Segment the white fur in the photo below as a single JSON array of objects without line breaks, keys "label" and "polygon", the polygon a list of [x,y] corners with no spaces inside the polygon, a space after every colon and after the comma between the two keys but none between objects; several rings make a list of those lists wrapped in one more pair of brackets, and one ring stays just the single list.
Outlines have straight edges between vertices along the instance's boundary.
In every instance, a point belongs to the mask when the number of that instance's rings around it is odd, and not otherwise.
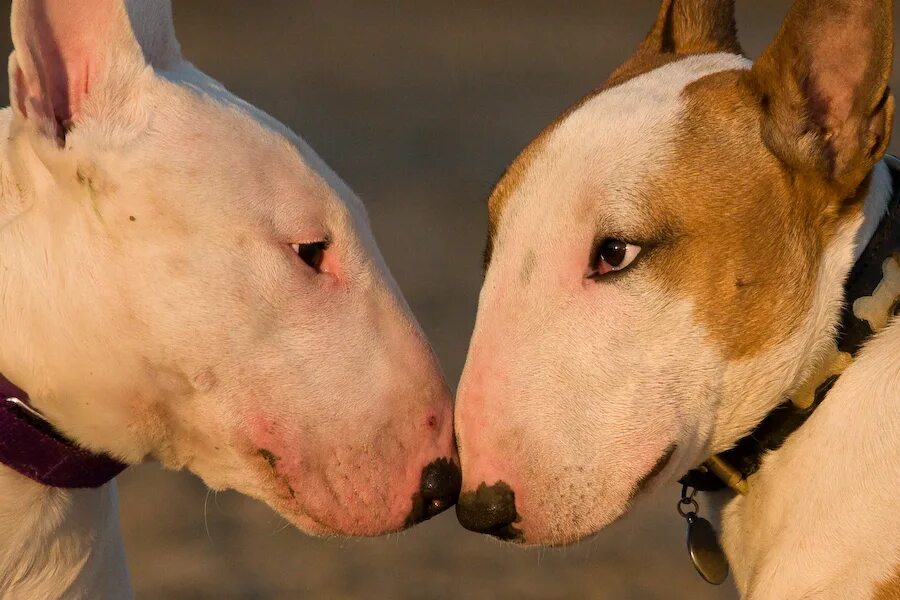
[{"label": "white fur", "polygon": [[[233,488],[266,502],[297,526],[313,533],[372,535],[404,527],[425,465],[453,454],[450,397],[435,359],[377,249],[362,203],[304,142],[277,121],[234,96],[181,58],[165,0],[128,0],[128,18],[116,0],[53,4],[54,18],[67,25],[51,36],[19,0],[13,5],[14,52],[10,60],[12,108],[0,117],[0,372],[29,393],[32,402],[59,430],[82,446],[132,462],[154,457],[171,469],[189,468],[216,489]],[[0,595],[35,589],[28,597],[120,597],[129,593],[115,523],[112,485],[91,493],[49,491],[0,469],[5,518],[0,525]],[[77,75],[87,60],[90,88],[73,106],[73,128],[60,140],[49,92],[59,79],[36,76],[32,37],[59,37],[63,60]],[[330,240],[320,273],[302,262],[290,245]],[[45,563],[28,568],[31,555],[45,557]],[[23,538],[24,547],[5,540]],[[99,584],[115,587],[98,594]]]},{"label": "white fur", "polygon": [[900,368],[900,322],[895,322],[866,345],[857,359],[841,376],[822,405],[799,431],[792,435],[781,449],[766,456],[761,470],[750,479],[750,494],[728,501],[722,516],[723,541],[738,585],[748,599],[784,598],[851,600],[871,598],[874,587],[895,572],[900,559],[900,518],[895,497],[900,486]]},{"label": "white fur", "polygon": [[49,488],[29,480],[7,468],[0,466],[0,597],[4,600],[37,599],[95,600],[99,598],[117,600],[132,596],[119,527],[115,482],[94,490],[64,490]]}]

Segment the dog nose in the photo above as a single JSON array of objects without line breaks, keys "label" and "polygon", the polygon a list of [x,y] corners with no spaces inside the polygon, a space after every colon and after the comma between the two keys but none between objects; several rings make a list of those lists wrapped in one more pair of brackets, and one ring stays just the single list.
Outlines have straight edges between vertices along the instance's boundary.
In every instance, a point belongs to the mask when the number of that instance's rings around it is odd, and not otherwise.
[{"label": "dog nose", "polygon": [[425,506],[425,519],[430,518],[452,506],[457,501],[461,487],[461,470],[451,459],[441,458],[426,466],[422,474],[420,490]]},{"label": "dog nose", "polygon": [[511,488],[504,481],[500,481],[488,487],[483,481],[475,491],[462,492],[457,505],[457,517],[461,525],[469,530],[494,536],[500,539],[512,541],[523,541],[522,532],[513,525],[519,520],[515,504],[515,495]]},{"label": "dog nose", "polygon": [[407,525],[412,525],[429,519],[449,508],[457,501],[461,486],[461,474],[459,466],[449,458],[439,458],[426,466],[422,472],[419,491],[414,497],[413,508],[407,520]]}]

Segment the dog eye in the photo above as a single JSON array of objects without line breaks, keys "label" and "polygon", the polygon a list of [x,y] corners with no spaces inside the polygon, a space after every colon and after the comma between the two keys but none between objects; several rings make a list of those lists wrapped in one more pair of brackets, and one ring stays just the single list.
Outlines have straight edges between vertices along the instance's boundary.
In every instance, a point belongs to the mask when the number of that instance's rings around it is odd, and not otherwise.
[{"label": "dog eye", "polygon": [[640,246],[617,239],[611,238],[606,238],[599,243],[592,254],[590,277],[595,278],[610,272],[622,270],[629,266],[637,257],[641,250]]},{"label": "dog eye", "polygon": [[328,241],[317,241],[317,242],[301,244],[292,244],[291,246],[301,260],[317,272],[321,272],[321,266],[324,259],[325,252],[328,247]]}]

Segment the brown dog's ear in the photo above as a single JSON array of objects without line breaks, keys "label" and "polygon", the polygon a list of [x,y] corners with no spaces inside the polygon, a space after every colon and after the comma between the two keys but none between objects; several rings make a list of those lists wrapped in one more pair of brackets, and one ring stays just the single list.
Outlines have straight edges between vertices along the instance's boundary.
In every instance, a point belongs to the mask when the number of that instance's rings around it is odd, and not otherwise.
[{"label": "brown dog's ear", "polygon": [[611,75],[607,82],[607,86],[617,83],[684,55],[723,52],[738,54],[742,53],[737,37],[734,15],[734,0],[663,0],[656,20],[651,30],[633,55]]},{"label": "brown dog's ear", "polygon": [[894,103],[888,84],[892,65],[893,42],[892,0],[797,0],[793,5],[778,35],[754,65],[749,75],[758,93],[763,112],[762,131],[764,142],[781,161],[794,170],[817,172],[846,193],[852,192],[886,151],[891,133]]}]

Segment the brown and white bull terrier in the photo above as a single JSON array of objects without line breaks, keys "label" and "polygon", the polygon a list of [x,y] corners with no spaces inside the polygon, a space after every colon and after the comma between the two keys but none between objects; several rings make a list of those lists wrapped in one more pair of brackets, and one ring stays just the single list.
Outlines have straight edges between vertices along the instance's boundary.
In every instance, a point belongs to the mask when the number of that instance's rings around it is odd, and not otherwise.
[{"label": "brown and white bull terrier", "polygon": [[641,491],[667,485],[755,430],[784,400],[797,394],[824,363],[833,364],[847,277],[875,235],[895,252],[877,265],[886,274],[865,309],[873,312],[870,336],[814,413],[746,480],[730,482],[747,495],[718,494],[724,504],[720,527],[737,585],[748,599],[900,597],[900,322],[888,323],[892,302],[896,311],[899,214],[884,156],[891,133],[894,101],[888,86],[892,60],[892,6],[889,0],[796,0],[775,40],[754,64],[742,56],[735,32],[732,0],[666,0],[652,29],[635,54],[596,91],[547,128],[512,164],[490,197],[486,271],[475,328],[455,407],[464,488],[456,512],[465,527],[530,544],[564,544],[591,535],[622,515]]},{"label": "brown and white bull terrier", "polygon": [[[453,457],[451,398],[431,350],[378,252],[362,204],[301,139],[270,117],[232,95],[181,57],[167,0],[15,0],[12,5],[11,108],[0,112],[0,369],[0,457],[7,466],[0,465],[0,598],[122,598],[131,594],[120,540],[113,482],[93,489],[63,489],[97,484],[112,462],[135,463],[152,456],[171,469],[190,469],[214,489],[233,488],[266,502],[300,529],[316,534],[372,535],[398,530],[450,506],[458,494],[459,476]],[[16,446],[16,440],[33,440],[34,447]]]}]

